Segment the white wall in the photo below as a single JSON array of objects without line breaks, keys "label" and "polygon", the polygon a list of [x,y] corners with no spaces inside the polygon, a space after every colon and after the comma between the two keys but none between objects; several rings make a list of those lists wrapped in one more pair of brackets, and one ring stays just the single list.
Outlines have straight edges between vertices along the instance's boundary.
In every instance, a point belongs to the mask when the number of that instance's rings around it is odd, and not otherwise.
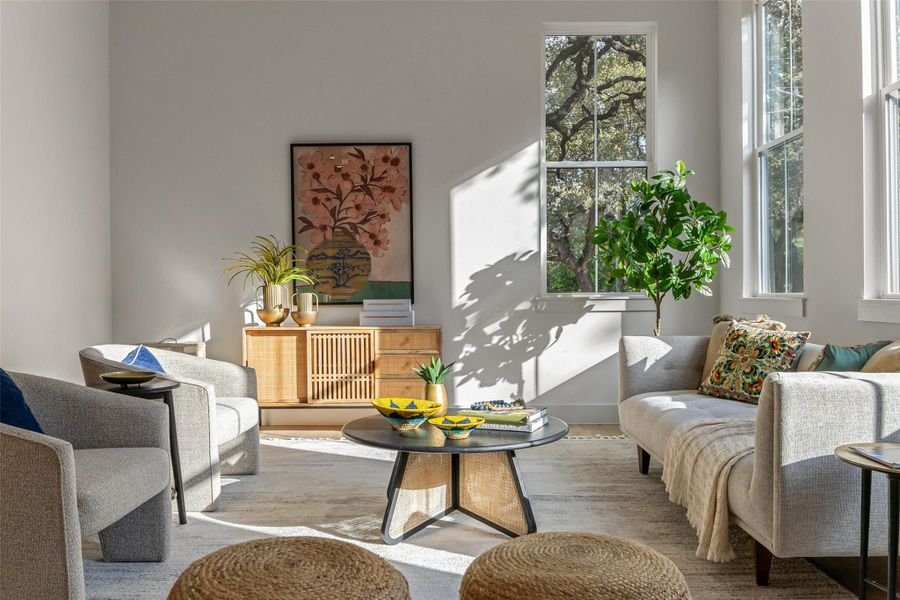
[{"label": "white wall", "polygon": [[[862,11],[869,3],[847,0],[803,2],[804,119],[805,316],[785,316],[777,308],[742,299],[742,275],[748,272],[736,268],[725,274],[720,285],[723,311],[747,314],[764,311],[787,322],[792,328],[812,331],[812,339],[819,342],[851,343],[900,337],[900,325],[859,321],[856,302],[863,297],[865,240],[875,232],[864,222],[865,202],[876,200],[866,161],[874,161],[864,122],[864,98],[870,93],[865,85],[867,44]],[[722,2],[719,8],[721,173],[722,205],[739,224],[734,264],[744,265],[749,219],[743,214],[746,199],[753,197],[742,177],[750,142],[749,127],[750,105],[743,99],[751,83],[745,60],[742,68],[742,44],[748,44],[750,3]]]},{"label": "white wall", "polygon": [[0,69],[2,76],[0,119],[2,170],[0,177],[0,362],[4,368],[81,381],[77,349],[111,337],[109,157],[109,8],[106,2],[4,2],[0,2]]},{"label": "white wall", "polygon": [[[718,176],[716,4],[705,2],[435,2],[237,3],[114,3],[111,12],[111,92],[113,295],[113,337],[120,341],[180,336],[210,323],[209,354],[229,360],[240,360],[240,329],[244,321],[240,289],[226,287],[220,258],[244,247],[254,235],[271,232],[290,240],[288,144],[293,141],[410,140],[414,155],[416,321],[444,326],[445,359],[463,358],[456,380],[458,402],[517,393],[558,405],[576,405],[587,418],[615,418],[617,340],[623,331],[650,332],[652,319],[647,313],[587,312],[574,302],[553,303],[547,310],[534,311],[529,302],[540,292],[536,169],[541,107],[542,23],[557,21],[657,21],[659,25],[658,159],[663,166],[682,158],[698,171],[694,194],[716,203]],[[667,333],[706,331],[717,302],[698,299],[677,307],[667,306]],[[356,323],[356,309],[328,310],[322,322]]]}]

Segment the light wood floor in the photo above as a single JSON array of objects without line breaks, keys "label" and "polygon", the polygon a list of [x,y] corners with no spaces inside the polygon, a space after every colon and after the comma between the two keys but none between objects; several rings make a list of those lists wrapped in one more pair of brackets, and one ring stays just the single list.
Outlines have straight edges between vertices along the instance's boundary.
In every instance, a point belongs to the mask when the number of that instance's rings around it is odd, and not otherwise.
[{"label": "light wood floor", "polygon": [[[340,438],[340,426],[316,426],[309,425],[296,427],[276,426],[262,426],[262,431],[267,437],[275,439],[306,438]],[[570,435],[575,436],[606,435],[617,435],[621,433],[617,425],[582,425],[572,424],[570,428]]]}]

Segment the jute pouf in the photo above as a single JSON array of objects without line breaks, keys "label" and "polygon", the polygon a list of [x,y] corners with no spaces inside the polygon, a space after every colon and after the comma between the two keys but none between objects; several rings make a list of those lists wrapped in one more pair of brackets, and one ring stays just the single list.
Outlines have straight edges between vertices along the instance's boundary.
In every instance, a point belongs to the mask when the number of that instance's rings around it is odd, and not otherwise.
[{"label": "jute pouf", "polygon": [[367,550],[346,542],[312,537],[285,537],[254,540],[226,547],[196,561],[179,577],[168,596],[169,600],[406,600],[411,598],[407,581],[403,575],[382,558]]},{"label": "jute pouf", "polygon": [[689,600],[690,596],[684,577],[672,561],[654,550],[634,541],[596,534],[559,532],[532,534],[506,542],[477,557],[464,574],[460,591],[460,600],[558,600],[567,599],[592,600]]}]

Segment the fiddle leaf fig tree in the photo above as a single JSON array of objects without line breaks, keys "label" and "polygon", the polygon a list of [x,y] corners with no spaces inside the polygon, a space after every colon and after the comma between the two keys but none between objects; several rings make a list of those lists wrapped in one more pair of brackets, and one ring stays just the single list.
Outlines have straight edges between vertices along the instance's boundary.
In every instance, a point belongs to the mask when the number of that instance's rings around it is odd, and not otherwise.
[{"label": "fiddle leaf fig tree", "polygon": [[730,233],[735,229],[727,224],[727,215],[724,211],[716,212],[708,204],[693,199],[686,186],[686,179],[695,172],[687,169],[682,161],[678,161],[675,171],[660,171],[649,180],[645,178],[630,183],[634,195],[620,218],[606,221],[591,232],[593,242],[597,245],[599,260],[613,276],[623,279],[629,290],[645,292],[656,306],[655,336],[659,336],[661,328],[661,303],[670,292],[677,301],[688,298],[694,290],[703,295],[712,296],[711,282],[716,278],[719,262],[727,268],[730,263],[728,253],[732,246]]}]

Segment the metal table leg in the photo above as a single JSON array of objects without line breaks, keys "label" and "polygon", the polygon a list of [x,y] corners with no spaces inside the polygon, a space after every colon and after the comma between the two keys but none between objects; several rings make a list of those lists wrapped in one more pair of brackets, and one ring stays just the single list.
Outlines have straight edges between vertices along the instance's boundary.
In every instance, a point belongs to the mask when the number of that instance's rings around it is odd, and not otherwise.
[{"label": "metal table leg", "polygon": [[898,543],[898,526],[900,526],[900,485],[900,478],[896,475],[888,474],[889,492],[889,512],[888,569],[887,596],[888,600],[896,600],[896,590]]},{"label": "metal table leg", "polygon": [[866,469],[861,469],[861,503],[860,526],[860,550],[859,581],[858,596],[859,600],[865,600],[867,595],[868,559],[869,524],[870,518],[871,490],[872,472]]},{"label": "metal table leg", "polygon": [[180,524],[187,524],[184,496],[182,475],[180,461],[173,397],[171,391],[164,392],[163,401],[167,406],[169,414],[170,451],[177,501],[178,516]]}]

